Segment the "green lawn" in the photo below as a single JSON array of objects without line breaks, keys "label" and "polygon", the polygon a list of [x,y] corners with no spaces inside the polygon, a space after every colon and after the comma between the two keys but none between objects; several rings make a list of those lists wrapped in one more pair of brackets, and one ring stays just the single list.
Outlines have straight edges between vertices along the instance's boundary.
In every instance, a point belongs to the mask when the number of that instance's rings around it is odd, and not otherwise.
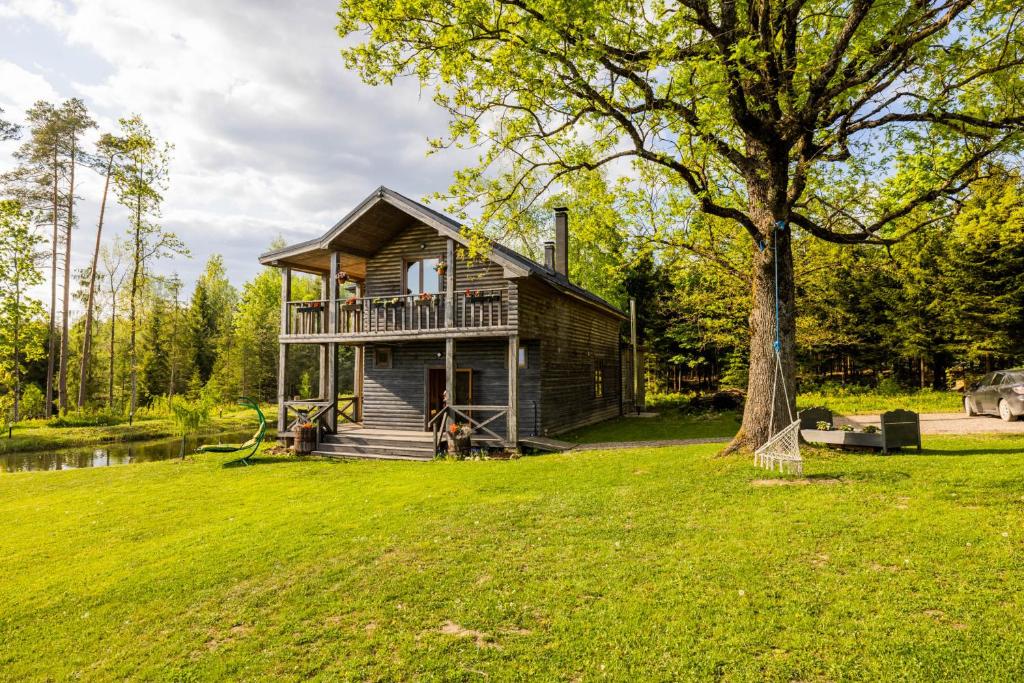
[{"label": "green lawn", "polygon": [[926,390],[888,394],[884,394],[856,388],[835,387],[827,392],[804,392],[797,397],[798,410],[819,406],[824,406],[841,415],[876,414],[890,410],[899,409],[912,410],[919,413],[956,412],[963,410],[963,396],[960,392]]},{"label": "green lawn", "polygon": [[[0,454],[30,452],[114,442],[142,441],[167,438],[176,434],[173,424],[167,419],[136,420],[132,426],[126,423],[108,426],[60,427],[49,426],[45,420],[32,420],[19,423],[14,427],[9,439],[7,433],[0,433]],[[232,407],[214,415],[210,422],[199,430],[200,435],[251,428],[255,431],[257,423],[253,410]]]},{"label": "green lawn", "polygon": [[732,437],[738,430],[740,423],[740,414],[736,412],[712,412],[692,414],[670,408],[660,411],[657,417],[643,418],[622,417],[609,420],[565,434],[559,435],[559,439],[579,443],[593,443],[617,441],[640,441],[722,437]]},{"label": "green lawn", "polygon": [[892,456],[812,454],[806,463],[811,485],[754,486],[754,480],[778,478],[752,467],[746,458],[714,458],[718,445],[550,455],[508,462],[408,463],[265,460],[254,467],[221,469],[215,457],[87,470],[0,475],[0,513],[8,522],[0,539],[0,676],[10,679],[163,680],[259,679],[452,680],[663,680],[723,678],[727,680],[1010,680],[1024,674],[1023,437],[926,438],[927,452]]}]

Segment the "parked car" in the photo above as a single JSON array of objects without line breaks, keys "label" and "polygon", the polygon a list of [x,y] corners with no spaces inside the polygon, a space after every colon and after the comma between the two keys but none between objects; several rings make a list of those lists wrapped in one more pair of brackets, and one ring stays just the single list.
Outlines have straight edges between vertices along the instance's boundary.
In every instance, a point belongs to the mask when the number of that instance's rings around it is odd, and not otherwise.
[{"label": "parked car", "polygon": [[964,395],[964,410],[967,415],[986,414],[993,414],[1008,422],[1015,420],[1024,413],[1024,367],[990,373],[977,383],[970,386]]}]

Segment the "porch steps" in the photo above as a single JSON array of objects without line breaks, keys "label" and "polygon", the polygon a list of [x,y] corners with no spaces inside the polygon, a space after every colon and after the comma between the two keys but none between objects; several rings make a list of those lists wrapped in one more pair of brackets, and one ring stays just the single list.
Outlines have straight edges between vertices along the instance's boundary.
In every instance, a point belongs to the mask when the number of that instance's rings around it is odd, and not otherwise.
[{"label": "porch steps", "polygon": [[424,461],[431,460],[434,455],[432,436],[429,432],[420,432],[393,430],[377,430],[354,427],[340,429],[337,434],[328,435],[324,437],[315,453],[322,456],[349,458]]}]

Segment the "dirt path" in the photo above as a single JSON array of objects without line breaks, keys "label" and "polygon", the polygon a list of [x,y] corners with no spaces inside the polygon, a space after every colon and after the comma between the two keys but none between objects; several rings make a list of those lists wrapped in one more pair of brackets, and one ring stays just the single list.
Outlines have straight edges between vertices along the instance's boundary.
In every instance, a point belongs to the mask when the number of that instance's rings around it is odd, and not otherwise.
[{"label": "dirt path", "polygon": [[[1024,434],[1024,421],[1004,422],[997,417],[987,416],[979,416],[969,417],[962,413],[928,413],[920,415],[922,435],[961,434],[990,434],[995,433]],[[850,424],[858,428],[870,425],[880,425],[879,414],[872,415],[834,416],[835,425]]]}]

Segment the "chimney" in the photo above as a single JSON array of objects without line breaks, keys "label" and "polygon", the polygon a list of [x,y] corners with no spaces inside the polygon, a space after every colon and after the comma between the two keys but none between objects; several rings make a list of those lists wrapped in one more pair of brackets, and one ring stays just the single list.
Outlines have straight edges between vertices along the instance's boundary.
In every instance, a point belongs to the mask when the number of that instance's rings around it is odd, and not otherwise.
[{"label": "chimney", "polygon": [[545,268],[553,272],[555,267],[555,243],[552,241],[546,241],[544,244],[544,264]]},{"label": "chimney", "polygon": [[555,238],[554,271],[568,278],[568,209],[563,207],[554,209],[555,215]]}]

